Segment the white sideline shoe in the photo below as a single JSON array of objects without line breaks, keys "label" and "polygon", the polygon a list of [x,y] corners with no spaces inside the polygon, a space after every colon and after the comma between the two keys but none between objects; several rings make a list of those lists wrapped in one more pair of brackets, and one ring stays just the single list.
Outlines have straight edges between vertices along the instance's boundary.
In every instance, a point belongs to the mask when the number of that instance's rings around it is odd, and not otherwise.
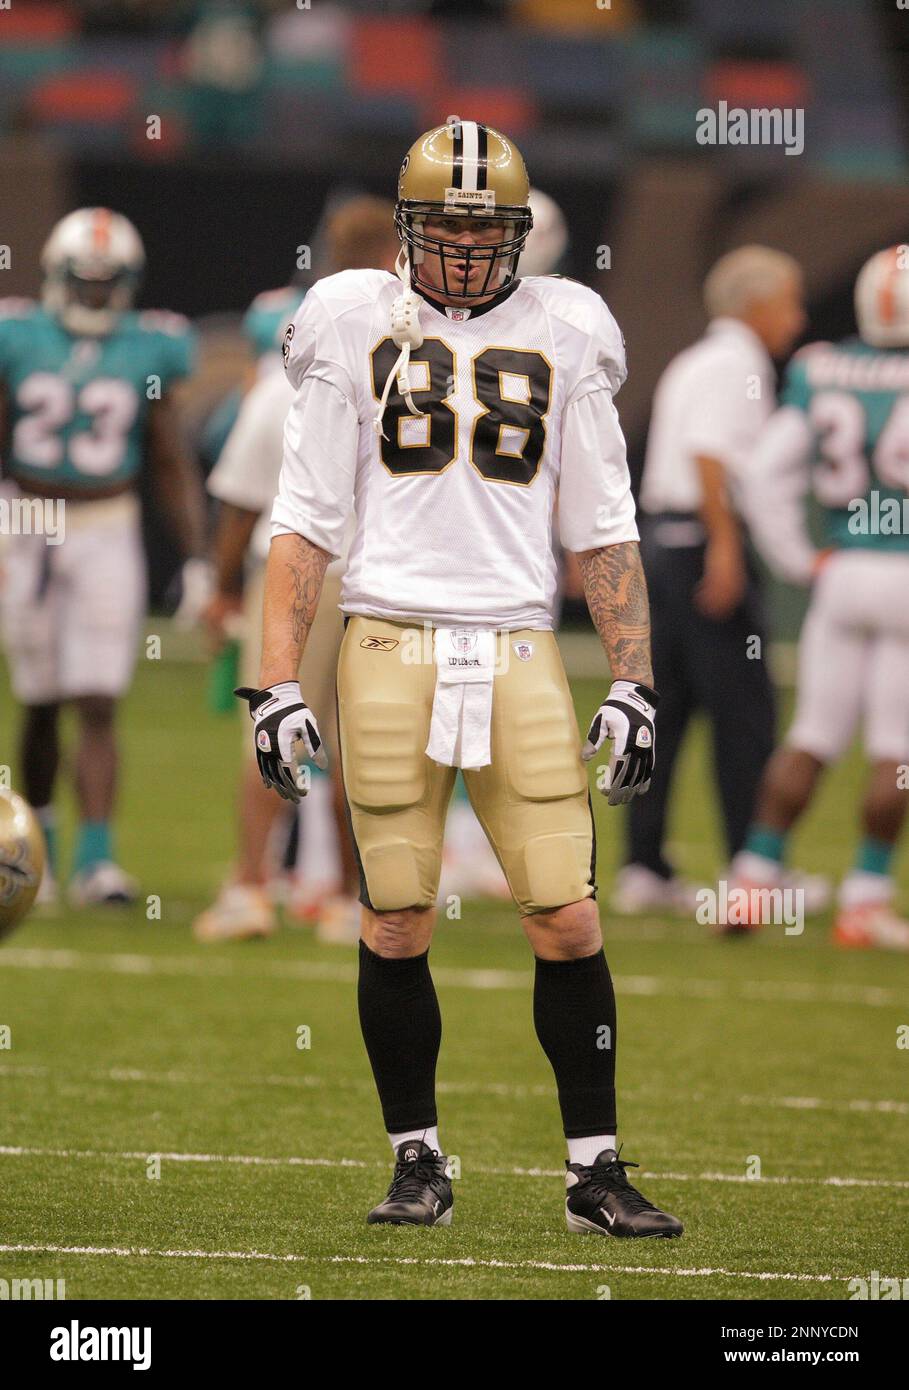
[{"label": "white sideline shoe", "polygon": [[323,944],[342,945],[353,945],[359,942],[361,932],[362,906],[356,898],[339,895],[328,900],[321,909],[316,928],[316,939]]},{"label": "white sideline shoe", "polygon": [[877,948],[904,951],[909,951],[909,923],[897,915],[889,903],[874,902],[839,909],[831,936],[835,945],[848,948]]},{"label": "white sideline shoe", "polygon": [[683,916],[694,916],[698,906],[698,888],[675,874],[667,880],[641,864],[628,864],[619,869],[610,899],[610,905],[613,911],[623,914],[637,914],[654,911],[669,912]]},{"label": "white sideline shoe", "polygon": [[139,894],[139,886],[136,880],[130,876],[111,860],[101,860],[74,875],[69,885],[68,894],[71,903],[78,907],[97,905],[128,905],[137,902]]},{"label": "white sideline shoe", "polygon": [[196,939],[205,942],[216,942],[242,940],[269,936],[277,930],[277,920],[273,906],[265,890],[255,885],[229,884],[223,887],[214,903],[193,920],[192,931]]}]

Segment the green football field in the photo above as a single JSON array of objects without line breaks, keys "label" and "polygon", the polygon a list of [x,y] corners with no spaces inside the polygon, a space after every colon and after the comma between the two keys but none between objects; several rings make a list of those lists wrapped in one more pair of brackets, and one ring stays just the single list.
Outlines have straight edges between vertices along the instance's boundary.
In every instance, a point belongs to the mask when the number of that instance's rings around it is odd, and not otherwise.
[{"label": "green football field", "polygon": [[[498,903],[466,902],[460,922],[441,921],[431,957],[445,1022],[439,1074],[442,1140],[461,1165],[451,1229],[367,1228],[364,1216],[388,1186],[390,1153],[357,1024],[354,949],[318,945],[307,931],[290,926],[270,941],[208,948],[193,943],[188,924],[219,884],[232,851],[238,736],[234,720],[207,715],[201,666],[168,660],[143,662],[123,715],[124,781],[119,833],[120,858],[160,902],[160,921],[137,911],[32,916],[0,949],[0,1023],[10,1028],[9,1049],[0,1050],[0,1182],[3,1191],[0,1278],[64,1278],[67,1298],[468,1299],[846,1299],[853,1278],[909,1276],[909,1052],[898,1047],[900,1027],[909,1025],[909,958],[835,951],[828,943],[829,919],[810,921],[802,937],[769,928],[758,940],[717,941],[693,921],[613,918],[604,906],[620,848],[621,813],[595,798],[606,949],[619,995],[618,1069],[623,1156],[643,1165],[634,1181],[687,1225],[682,1240],[633,1242],[569,1235],[564,1226],[563,1148],[554,1088],[530,1019],[532,960],[513,911]],[[691,877],[720,870],[717,822],[701,730],[694,731],[681,771],[671,840],[680,865]],[[849,860],[863,763],[857,753],[830,778],[795,843],[795,859],[804,868],[837,874]],[[579,719],[584,726],[604,693],[602,681],[575,682]],[[4,746],[11,730],[9,691],[0,676]],[[909,907],[906,855],[900,865],[904,907]]]}]

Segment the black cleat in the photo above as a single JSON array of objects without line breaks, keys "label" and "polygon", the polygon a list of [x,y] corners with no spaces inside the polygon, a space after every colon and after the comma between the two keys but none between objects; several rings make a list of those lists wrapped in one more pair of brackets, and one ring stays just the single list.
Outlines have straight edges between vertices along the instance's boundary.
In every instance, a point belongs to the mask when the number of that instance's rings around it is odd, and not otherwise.
[{"label": "black cleat", "polygon": [[639,1165],[620,1160],[615,1150],[607,1149],[599,1154],[594,1164],[589,1166],[566,1163],[566,1217],[569,1230],[575,1232],[588,1232],[629,1238],[682,1236],[683,1226],[678,1219],[658,1209],[629,1183],[625,1170]]},{"label": "black cleat", "polygon": [[451,1225],[453,1205],[453,1196],[447,1157],[432,1149],[421,1140],[408,1140],[398,1146],[394,1174],[386,1198],[367,1215],[368,1224]]}]

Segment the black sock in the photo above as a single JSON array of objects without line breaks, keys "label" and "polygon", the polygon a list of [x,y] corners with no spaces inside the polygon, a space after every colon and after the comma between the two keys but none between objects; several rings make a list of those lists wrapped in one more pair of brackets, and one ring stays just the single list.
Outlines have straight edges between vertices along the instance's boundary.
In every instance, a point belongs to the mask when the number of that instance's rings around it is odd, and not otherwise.
[{"label": "black sock", "polygon": [[391,1134],[436,1125],[435,1070],[441,1039],[441,1015],[429,967],[427,952],[412,958],[386,958],[378,955],[360,940],[358,1000],[361,1027],[381,1103],[386,1130]]},{"label": "black sock", "polygon": [[616,1012],[613,984],[602,948],[592,956],[565,961],[552,961],[536,958],[534,997],[534,1021],[537,1035],[555,1073],[565,1136],[571,1138],[616,1133],[615,1064]]}]

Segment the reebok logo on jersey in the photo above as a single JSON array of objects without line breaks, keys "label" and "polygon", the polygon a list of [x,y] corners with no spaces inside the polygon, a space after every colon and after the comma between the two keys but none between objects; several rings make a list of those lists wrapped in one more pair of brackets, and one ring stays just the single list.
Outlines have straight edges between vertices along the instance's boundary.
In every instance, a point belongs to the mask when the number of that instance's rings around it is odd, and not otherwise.
[{"label": "reebok logo on jersey", "polygon": [[385,638],[374,636],[366,636],[361,640],[360,647],[371,650],[391,651],[400,644],[397,639]]},{"label": "reebok logo on jersey", "polygon": [[294,336],[294,325],[292,322],[286,330],[283,338],[282,349],[283,360],[285,369],[287,368],[289,361],[290,351],[292,340]]}]

